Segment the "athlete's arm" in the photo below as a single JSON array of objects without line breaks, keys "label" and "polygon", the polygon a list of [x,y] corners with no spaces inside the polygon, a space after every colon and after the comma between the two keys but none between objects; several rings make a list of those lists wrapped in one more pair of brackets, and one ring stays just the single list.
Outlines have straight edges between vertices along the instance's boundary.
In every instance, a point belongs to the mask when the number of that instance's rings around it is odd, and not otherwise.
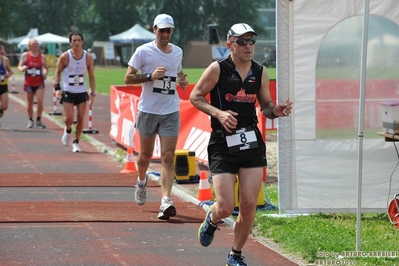
[{"label": "athlete's arm", "polygon": [[46,57],[43,53],[41,56],[42,56],[43,72],[43,79],[45,80],[47,78],[49,69],[48,66]]},{"label": "athlete's arm", "polygon": [[235,118],[238,114],[230,110],[222,110],[210,104],[206,98],[207,93],[208,95],[216,85],[218,81],[220,72],[220,68],[219,63],[215,61],[208,66],[198,81],[190,95],[190,101],[196,108],[205,113],[217,119],[227,132],[231,133],[231,129],[235,128],[237,124],[237,119]]},{"label": "athlete's arm", "polygon": [[23,72],[27,70],[28,68],[26,64],[27,56],[27,52],[26,52],[22,54],[19,62],[18,67],[19,71]]}]

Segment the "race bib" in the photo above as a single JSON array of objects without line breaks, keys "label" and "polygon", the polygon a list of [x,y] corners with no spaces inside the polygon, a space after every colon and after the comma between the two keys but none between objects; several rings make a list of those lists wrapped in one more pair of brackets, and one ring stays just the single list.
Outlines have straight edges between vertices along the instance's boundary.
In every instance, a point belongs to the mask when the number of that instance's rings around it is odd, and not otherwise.
[{"label": "race bib", "polygon": [[28,70],[27,68],[27,74],[31,76],[35,76],[40,75],[40,69],[33,68],[29,68]]},{"label": "race bib", "polygon": [[70,75],[68,78],[69,87],[70,86],[79,86],[84,85],[84,75]]},{"label": "race bib", "polygon": [[173,95],[175,94],[176,86],[176,77],[172,77],[166,76],[161,79],[157,80],[154,81],[153,93],[157,93]]},{"label": "race bib", "polygon": [[257,138],[254,129],[250,128],[242,128],[237,130],[231,135],[226,136],[226,140],[229,152],[232,153],[238,152],[243,150],[247,150],[257,148],[258,146]]},{"label": "race bib", "polygon": [[4,75],[0,75],[0,82],[3,82],[4,80]]}]

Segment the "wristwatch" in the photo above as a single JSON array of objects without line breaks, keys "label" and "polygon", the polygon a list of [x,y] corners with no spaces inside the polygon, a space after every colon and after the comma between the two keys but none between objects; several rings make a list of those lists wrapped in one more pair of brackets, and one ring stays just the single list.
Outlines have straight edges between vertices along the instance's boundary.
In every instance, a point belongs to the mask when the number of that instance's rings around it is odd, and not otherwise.
[{"label": "wristwatch", "polygon": [[91,92],[90,95],[94,97],[96,96],[96,92]]},{"label": "wristwatch", "polygon": [[146,74],[146,77],[148,81],[152,81],[151,76],[151,72],[150,74]]}]

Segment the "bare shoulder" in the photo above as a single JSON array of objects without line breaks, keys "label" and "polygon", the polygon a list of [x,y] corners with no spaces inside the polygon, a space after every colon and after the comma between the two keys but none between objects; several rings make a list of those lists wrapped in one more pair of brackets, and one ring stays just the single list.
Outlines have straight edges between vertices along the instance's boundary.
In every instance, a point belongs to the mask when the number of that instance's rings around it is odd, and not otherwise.
[{"label": "bare shoulder", "polygon": [[58,61],[59,62],[58,65],[66,66],[68,63],[68,55],[67,51],[65,52],[64,52],[59,56]]},{"label": "bare shoulder", "polygon": [[62,53],[59,58],[61,60],[67,60],[68,58],[68,51],[66,51]]},{"label": "bare shoulder", "polygon": [[27,58],[28,52],[24,52],[23,54],[22,52],[21,59]]},{"label": "bare shoulder", "polygon": [[215,76],[219,76],[220,70],[220,66],[218,62],[216,61],[215,61],[211,63],[206,69],[204,73],[204,74],[209,75]]}]

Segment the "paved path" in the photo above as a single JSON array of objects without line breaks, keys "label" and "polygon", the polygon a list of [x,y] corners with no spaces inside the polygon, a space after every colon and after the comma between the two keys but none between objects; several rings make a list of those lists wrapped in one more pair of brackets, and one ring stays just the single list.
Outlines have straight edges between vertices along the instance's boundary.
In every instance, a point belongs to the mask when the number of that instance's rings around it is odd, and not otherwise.
[{"label": "paved path", "polygon": [[[47,125],[46,129],[26,129],[27,117],[21,78],[15,79],[15,88],[19,93],[10,95],[9,109],[0,121],[0,265],[181,265],[225,265],[226,256],[231,247],[233,230],[228,219],[217,233],[212,246],[205,248],[200,245],[197,239],[197,230],[205,214],[195,198],[186,194],[176,185],[172,199],[177,207],[178,215],[168,221],[161,221],[156,218],[159,206],[160,186],[153,179],[148,188],[148,202],[143,206],[138,207],[134,201],[134,184],[137,177],[131,174],[120,174],[125,165],[111,156],[118,148],[108,135],[110,124],[109,98],[105,95],[98,95],[93,110],[93,127],[99,130],[98,134],[87,135],[88,141],[81,141],[82,153],[72,153],[70,146],[66,147],[61,144],[62,128],[62,116],[49,116],[48,113],[53,111],[53,104],[51,84],[47,84],[43,121]],[[301,263],[276,252],[262,243],[258,239],[250,238],[244,250],[247,264],[255,266],[268,265],[298,265]],[[150,167],[155,170],[159,169],[159,163],[153,162]],[[63,111],[58,104],[58,111]]]}]

